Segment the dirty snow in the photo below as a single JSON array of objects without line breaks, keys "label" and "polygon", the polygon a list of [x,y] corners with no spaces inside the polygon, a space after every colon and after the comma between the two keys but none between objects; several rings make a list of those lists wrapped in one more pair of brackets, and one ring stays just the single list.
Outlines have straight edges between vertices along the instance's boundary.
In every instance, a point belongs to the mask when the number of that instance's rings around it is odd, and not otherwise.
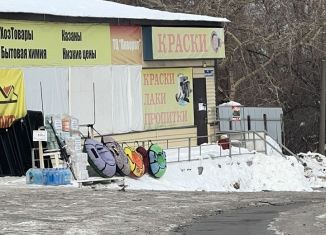
[{"label": "dirty snow", "polygon": [[[229,149],[223,150],[218,144],[205,144],[199,147],[195,147],[191,149],[191,161],[189,161],[189,150],[186,148],[178,150],[176,149],[169,149],[165,150],[167,155],[167,170],[164,176],[159,179],[155,179],[147,174],[142,177],[137,179],[125,177],[125,183],[128,190],[165,190],[188,191],[232,191],[245,192],[268,191],[311,191],[315,188],[326,187],[326,160],[325,156],[314,153],[301,153],[297,156],[303,161],[299,162],[294,156],[288,156],[284,157],[271,148],[268,148],[267,154],[252,152],[243,148],[231,147],[232,157],[229,157]],[[0,186],[3,185],[17,187],[46,187],[35,185],[25,185],[25,177],[0,177]],[[73,181],[72,187],[77,187],[77,183]],[[276,143],[272,142],[273,147],[277,147]],[[273,141],[269,138],[269,142]]]}]

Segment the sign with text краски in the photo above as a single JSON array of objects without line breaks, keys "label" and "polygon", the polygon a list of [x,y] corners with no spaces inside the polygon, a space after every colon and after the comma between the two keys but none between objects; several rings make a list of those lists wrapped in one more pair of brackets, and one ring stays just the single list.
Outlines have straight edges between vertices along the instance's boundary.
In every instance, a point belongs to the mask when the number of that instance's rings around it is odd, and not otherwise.
[{"label": "sign with text \u043a\u0440\u0430\u0441\u043a\u0438", "polygon": [[166,68],[162,69],[144,69],[142,72],[143,107],[144,113],[144,125],[145,129],[158,129],[176,127],[189,126],[194,124],[193,111],[193,93],[192,68]]},{"label": "sign with text \u043a\u0440\u0430\u0441\u043a\u0438", "polygon": [[[178,59],[201,59],[208,58],[212,59],[217,58],[225,58],[224,28],[197,28],[175,27],[152,27],[151,30],[152,40],[151,38],[152,46],[152,59],[155,60]],[[144,42],[144,46],[149,44]]]},{"label": "sign with text \u043a\u0440\u0430\u0441\u043a\u0438", "polygon": [[109,42],[110,34],[108,25],[92,24],[76,24],[60,23],[40,22],[18,21],[0,20],[0,64],[3,66],[49,66],[54,65],[69,66],[92,65],[104,65],[112,63],[110,55],[111,46]]}]

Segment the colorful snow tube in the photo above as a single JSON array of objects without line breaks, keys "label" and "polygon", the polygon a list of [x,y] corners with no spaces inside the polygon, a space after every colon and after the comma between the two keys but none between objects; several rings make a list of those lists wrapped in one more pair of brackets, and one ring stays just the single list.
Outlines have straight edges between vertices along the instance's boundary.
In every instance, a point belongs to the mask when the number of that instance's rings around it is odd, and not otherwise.
[{"label": "colorful snow tube", "polygon": [[143,161],[145,169],[145,173],[149,172],[149,160],[147,150],[142,146],[138,146],[136,149],[137,152],[143,157]]},{"label": "colorful snow tube", "polygon": [[167,165],[166,164],[166,155],[164,151],[163,151],[161,147],[155,144],[152,144],[149,149],[148,151],[149,163],[149,171],[154,177],[159,178],[163,176],[166,170]]},{"label": "colorful snow tube", "polygon": [[125,176],[130,174],[130,168],[128,158],[124,152],[122,148],[119,144],[119,143],[115,141],[112,137],[103,137],[103,139],[102,140],[105,145],[112,153],[115,159],[116,165],[116,169],[118,173],[122,176]]},{"label": "colorful snow tube", "polygon": [[130,169],[131,173],[130,174],[131,176],[140,177],[144,175],[145,171],[145,169],[143,161],[142,156],[132,148],[130,147],[126,147],[125,146],[124,151],[127,156],[129,161]]},{"label": "colorful snow tube", "polygon": [[112,153],[106,146],[99,142],[95,140],[91,139],[86,139],[84,146],[86,151],[88,155],[88,161],[90,164],[100,176],[105,177],[111,177],[115,175],[116,171],[116,165],[114,157]]}]

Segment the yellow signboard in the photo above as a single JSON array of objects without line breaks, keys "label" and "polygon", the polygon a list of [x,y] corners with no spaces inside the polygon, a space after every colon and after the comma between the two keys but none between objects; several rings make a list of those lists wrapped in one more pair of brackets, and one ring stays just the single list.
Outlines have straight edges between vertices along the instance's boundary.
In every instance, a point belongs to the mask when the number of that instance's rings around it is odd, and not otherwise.
[{"label": "yellow signboard", "polygon": [[13,122],[17,119],[24,117],[26,114],[25,96],[23,74],[21,70],[11,69],[0,69],[0,128],[6,128],[10,127]]},{"label": "yellow signboard", "polygon": [[171,28],[163,27],[152,27],[152,41],[153,59],[183,59],[206,58],[225,58],[224,28],[183,28],[175,27]]},{"label": "yellow signboard", "polygon": [[144,123],[145,129],[154,129],[174,127],[193,125],[194,120],[193,115],[193,102],[192,79],[192,68],[168,68],[166,69],[144,69],[142,72],[143,105],[144,111]]},{"label": "yellow signboard", "polygon": [[37,66],[60,65],[64,66],[87,65],[102,65],[111,63],[111,46],[109,40],[110,34],[108,25],[88,24],[70,24],[60,23],[38,22],[12,21],[8,21],[0,20],[0,66]]}]

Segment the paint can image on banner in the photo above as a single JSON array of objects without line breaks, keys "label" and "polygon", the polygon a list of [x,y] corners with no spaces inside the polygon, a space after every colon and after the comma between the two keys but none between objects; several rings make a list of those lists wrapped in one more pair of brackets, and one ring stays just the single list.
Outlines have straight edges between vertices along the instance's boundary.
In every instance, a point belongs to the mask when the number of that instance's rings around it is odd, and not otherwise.
[{"label": "paint can image on banner", "polygon": [[177,75],[178,85],[178,92],[176,95],[176,101],[177,101],[179,105],[184,106],[191,102],[190,101],[189,99],[192,91],[190,84],[190,82],[188,76],[185,75],[181,73]]},{"label": "paint can image on banner", "polygon": [[212,50],[216,53],[218,53],[219,49],[221,49],[221,45],[222,47],[221,43],[222,39],[221,38],[216,31],[212,31],[211,36],[211,44]]}]

